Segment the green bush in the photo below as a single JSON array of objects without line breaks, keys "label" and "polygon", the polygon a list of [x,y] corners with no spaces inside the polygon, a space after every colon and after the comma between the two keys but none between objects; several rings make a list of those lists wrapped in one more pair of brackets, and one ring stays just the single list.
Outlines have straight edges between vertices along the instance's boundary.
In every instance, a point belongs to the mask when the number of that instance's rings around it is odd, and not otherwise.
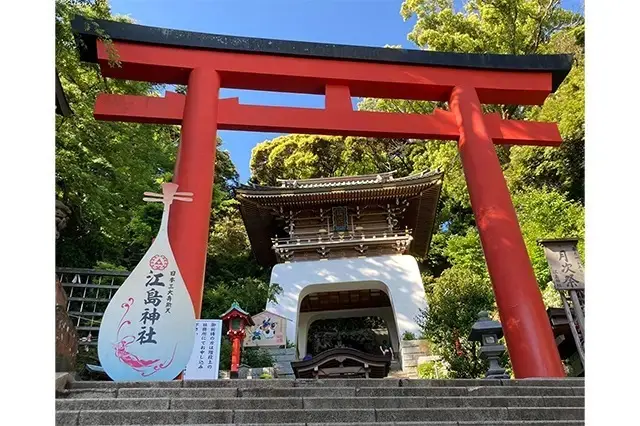
[{"label": "green bush", "polygon": [[244,348],[242,351],[241,360],[241,364],[246,365],[251,368],[256,368],[273,367],[275,360],[271,353],[266,350],[262,348]]},{"label": "green bush", "polygon": [[[273,367],[275,360],[270,352],[262,348],[243,348],[241,354],[241,364],[251,368]],[[226,337],[222,339],[220,351],[220,362],[219,366],[220,370],[230,370],[230,362],[232,345],[228,338]]]},{"label": "green bush", "polygon": [[416,340],[416,335],[415,337],[414,333],[407,331],[406,330],[403,334],[402,340],[409,341]]},{"label": "green bush", "polygon": [[231,349],[232,347],[230,341],[225,335],[221,340],[220,354],[219,367],[220,370],[230,370]]},{"label": "green bush", "polygon": [[262,373],[259,378],[260,379],[273,379],[273,378],[270,374],[266,373]]},{"label": "green bush", "polygon": [[441,361],[430,361],[418,365],[417,368],[418,377],[421,379],[437,379],[448,378],[449,374],[448,370],[445,364]]}]

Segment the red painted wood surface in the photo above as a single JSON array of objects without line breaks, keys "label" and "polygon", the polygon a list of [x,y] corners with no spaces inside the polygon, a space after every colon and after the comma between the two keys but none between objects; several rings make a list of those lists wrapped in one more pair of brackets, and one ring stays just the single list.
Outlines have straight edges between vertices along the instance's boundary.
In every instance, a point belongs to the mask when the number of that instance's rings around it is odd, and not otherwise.
[{"label": "red painted wood surface", "polygon": [[452,88],[460,84],[475,87],[483,104],[541,105],[552,90],[552,73],[513,71],[461,69],[454,68],[373,63],[352,61],[273,56],[262,54],[236,53],[128,43],[116,41],[112,45],[117,50],[120,66],[109,65],[109,55],[103,43],[98,41],[98,58],[103,75],[107,77],[172,84],[187,84],[190,71],[196,68],[216,69],[221,77],[221,87],[228,88],[316,94],[324,95],[326,85],[345,86],[349,88],[351,96],[402,99],[447,101]]},{"label": "red painted wood surface", "polygon": [[190,90],[184,105],[184,118],[182,124],[178,166],[174,172],[174,183],[178,184],[181,191],[194,193],[193,201],[188,203],[173,203],[169,222],[169,236],[172,249],[193,303],[196,318],[200,318],[204,285],[204,277],[210,220],[216,148],[219,77],[215,71],[204,69],[197,69],[192,72],[189,81]]},{"label": "red painted wood surface", "polygon": [[[223,130],[235,130],[353,136],[450,140],[458,140],[459,134],[453,113],[439,109],[430,115],[353,111],[350,103],[331,98],[327,100],[328,109],[301,108],[249,105],[241,105],[237,98],[220,99],[218,107],[218,129]],[[181,124],[186,96],[167,91],[165,97],[154,97],[102,94],[97,97],[94,116],[100,120],[163,124]],[[497,114],[484,115],[486,125],[495,144],[507,144],[549,146],[559,146],[562,140],[556,124],[528,121],[504,120]]]},{"label": "red painted wood surface", "polygon": [[517,378],[538,377],[565,377],[565,372],[555,342],[551,327],[521,232],[516,215],[502,171],[477,94],[472,87],[456,87],[451,94],[450,106],[460,130],[459,150],[472,206],[495,296],[514,372]]}]

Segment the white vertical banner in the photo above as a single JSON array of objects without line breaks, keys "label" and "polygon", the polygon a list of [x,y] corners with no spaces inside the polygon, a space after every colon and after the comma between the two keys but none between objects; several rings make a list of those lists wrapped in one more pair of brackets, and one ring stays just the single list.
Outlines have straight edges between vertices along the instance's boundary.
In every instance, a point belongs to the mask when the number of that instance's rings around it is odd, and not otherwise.
[{"label": "white vertical banner", "polygon": [[218,380],[219,370],[220,352],[222,332],[223,333],[222,320],[217,319],[215,320],[197,320],[195,327],[195,337],[193,351],[184,373],[184,380]]}]

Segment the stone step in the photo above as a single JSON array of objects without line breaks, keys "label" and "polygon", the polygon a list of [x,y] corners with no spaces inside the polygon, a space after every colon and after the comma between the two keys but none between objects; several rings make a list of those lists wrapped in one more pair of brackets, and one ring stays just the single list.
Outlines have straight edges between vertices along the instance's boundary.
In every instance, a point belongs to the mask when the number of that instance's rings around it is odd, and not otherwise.
[{"label": "stone step", "polygon": [[128,387],[93,389],[73,389],[59,392],[58,396],[62,398],[207,398],[231,398],[235,397],[254,398],[313,397],[412,397],[495,396],[573,396],[584,397],[584,387],[507,386],[471,387],[364,387],[360,388],[348,387],[308,387],[292,387],[213,388],[132,388]]},{"label": "stone step", "polygon": [[[515,421],[490,421],[486,422],[468,421],[437,421],[433,422],[429,421],[413,422],[376,422],[375,426],[513,426],[572,426],[585,425],[585,422],[580,420],[562,420],[524,421],[517,420]],[[351,426],[371,426],[367,423],[300,423],[298,424],[289,424],[288,426]],[[222,425],[213,425],[216,426]]]},{"label": "stone step", "polygon": [[559,396],[584,396],[584,388],[564,387],[550,387],[534,386],[532,387],[424,387],[384,388],[364,388],[356,389],[355,396],[362,397],[374,397],[393,396],[397,397],[414,396],[432,397],[441,396],[548,396],[552,397]]},{"label": "stone step", "polygon": [[[377,426],[517,426],[580,426],[585,425],[585,421],[575,420],[545,420],[539,421],[535,420],[529,421],[521,421],[497,421],[481,422],[473,421],[432,421],[410,422],[379,422],[373,423]],[[286,426],[370,426],[370,423],[354,423],[290,423]],[[242,426],[277,426],[281,423],[273,424],[264,423],[262,424],[242,424]],[[228,424],[200,424],[197,426],[219,426],[240,425],[234,423]],[[76,421],[78,416],[71,419]],[[58,424],[68,424],[66,423],[55,423]],[[69,423],[75,425],[77,423]]]},{"label": "stone step", "polygon": [[56,399],[56,410],[64,411],[83,410],[155,410],[172,409],[179,410],[202,409],[210,410],[243,409],[259,410],[276,408],[281,409],[324,409],[389,408],[434,408],[457,407],[572,407],[577,408],[584,407],[584,398],[578,397],[528,397],[474,397],[415,397],[329,398],[310,397],[306,398],[224,398],[220,399],[200,398],[179,398],[175,399],[165,398],[118,398],[98,399],[94,398],[82,399]]},{"label": "stone step", "polygon": [[[486,422],[482,421],[443,421],[397,422],[379,422],[373,423],[377,426],[513,426],[572,426],[585,425],[585,422],[581,420],[543,420],[539,421],[535,420],[517,420],[515,421],[490,421]],[[370,423],[299,423],[297,424],[288,424],[288,426],[370,426]],[[271,426],[264,423],[262,426]],[[220,425],[208,425],[211,426],[222,426]]]},{"label": "stone step", "polygon": [[90,410],[56,411],[56,425],[71,424],[93,425],[172,424],[256,424],[327,423],[332,424],[350,422],[366,423],[443,421],[458,422],[464,421],[487,422],[494,424],[499,421],[548,420],[584,420],[584,408],[564,408],[541,407],[536,408],[508,407],[498,407],[487,410],[466,407],[461,408],[357,409],[343,409],[337,410],[325,409],[285,410],[278,409],[250,410],[241,409],[235,410]]},{"label": "stone step", "polygon": [[302,379],[228,380],[163,381],[133,382],[91,381],[74,381],[69,383],[69,389],[127,388],[178,388],[201,387],[212,388],[217,387],[238,388],[261,387],[302,387],[309,386],[322,387],[326,386],[333,387],[437,387],[510,386],[537,386],[584,387],[584,379],[569,378],[563,379],[531,379],[509,380],[465,379],[443,379],[437,380],[391,378],[379,379]]}]

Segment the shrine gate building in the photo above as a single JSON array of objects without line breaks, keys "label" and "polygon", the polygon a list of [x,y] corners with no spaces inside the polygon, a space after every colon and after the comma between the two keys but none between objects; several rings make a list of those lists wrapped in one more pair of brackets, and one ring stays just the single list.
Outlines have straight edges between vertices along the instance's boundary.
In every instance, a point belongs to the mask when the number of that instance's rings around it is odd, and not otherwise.
[{"label": "shrine gate building", "polygon": [[287,338],[297,346],[299,360],[307,354],[307,333],[314,320],[374,316],[381,318],[387,324],[391,346],[398,354],[400,339],[404,332],[420,334],[416,319],[426,307],[425,293],[417,262],[411,254],[422,257],[426,256],[433,231],[437,204],[442,184],[442,172],[433,172],[398,178],[392,172],[374,175],[281,181],[279,186],[244,186],[236,191],[243,218],[255,256],[263,266],[273,266],[270,283],[279,285],[283,290],[275,303],[269,301],[266,310],[289,319]]}]

